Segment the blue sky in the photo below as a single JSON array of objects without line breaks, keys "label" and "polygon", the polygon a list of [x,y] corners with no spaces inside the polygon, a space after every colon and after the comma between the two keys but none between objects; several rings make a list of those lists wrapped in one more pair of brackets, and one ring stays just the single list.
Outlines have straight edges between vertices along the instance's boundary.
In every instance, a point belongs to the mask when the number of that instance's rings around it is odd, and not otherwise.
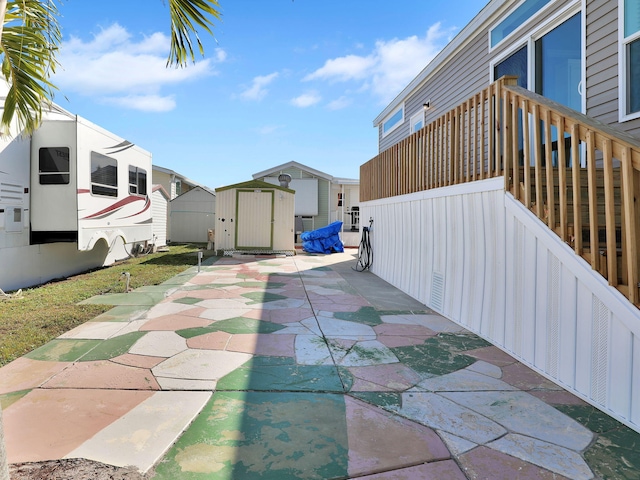
[{"label": "blue sky", "polygon": [[377,132],[372,125],[373,119],[455,34],[481,10],[487,0],[400,0],[396,2],[372,0],[220,0],[222,19],[214,29],[215,39],[204,34],[205,56],[185,69],[165,69],[169,45],[168,10],[163,0],[113,0],[106,2],[67,0],[60,6],[63,42],[59,56],[61,64],[53,80],[59,89],[54,100],[61,106],[152,152],[154,164],[171,169],[211,188],[250,180],[253,174],[293,160],[337,177],[358,178],[360,165],[377,154]]}]

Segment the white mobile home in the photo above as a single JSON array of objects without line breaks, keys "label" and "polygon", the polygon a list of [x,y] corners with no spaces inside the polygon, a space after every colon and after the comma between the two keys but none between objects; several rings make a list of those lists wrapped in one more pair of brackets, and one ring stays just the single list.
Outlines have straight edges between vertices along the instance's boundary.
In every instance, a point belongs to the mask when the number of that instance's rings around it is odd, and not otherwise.
[{"label": "white mobile home", "polygon": [[54,105],[45,115],[42,125],[30,138],[22,138],[17,131],[13,138],[4,140],[0,146],[0,266],[0,289],[9,290],[37,284],[99,266],[124,257],[152,239],[152,225],[150,193],[147,188],[151,166],[151,154],[80,117],[70,114]]}]

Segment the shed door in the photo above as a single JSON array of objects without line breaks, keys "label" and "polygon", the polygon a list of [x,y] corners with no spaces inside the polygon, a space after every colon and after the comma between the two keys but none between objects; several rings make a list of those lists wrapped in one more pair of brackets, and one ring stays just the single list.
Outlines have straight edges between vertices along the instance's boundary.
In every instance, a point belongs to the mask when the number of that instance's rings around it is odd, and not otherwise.
[{"label": "shed door", "polygon": [[274,190],[238,190],[237,194],[236,239],[236,248],[240,249],[245,248],[255,248],[272,249],[273,227],[273,212]]}]

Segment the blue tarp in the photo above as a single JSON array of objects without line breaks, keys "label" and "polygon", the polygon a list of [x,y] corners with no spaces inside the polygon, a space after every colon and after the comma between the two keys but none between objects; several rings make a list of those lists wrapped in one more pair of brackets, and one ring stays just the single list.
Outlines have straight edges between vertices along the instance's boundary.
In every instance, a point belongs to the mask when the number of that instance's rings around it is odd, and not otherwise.
[{"label": "blue tarp", "polygon": [[302,243],[303,250],[309,253],[323,253],[327,254],[339,252],[343,252],[344,248],[343,244],[339,237],[338,233],[341,231],[343,222],[339,221],[336,221],[324,227],[311,231],[303,232],[300,236]]}]

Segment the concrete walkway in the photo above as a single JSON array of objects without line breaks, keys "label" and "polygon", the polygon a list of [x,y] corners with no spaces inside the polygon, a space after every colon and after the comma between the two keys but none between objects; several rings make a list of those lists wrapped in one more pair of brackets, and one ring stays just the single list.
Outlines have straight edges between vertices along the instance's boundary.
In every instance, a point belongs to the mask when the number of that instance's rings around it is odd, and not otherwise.
[{"label": "concrete walkway", "polygon": [[640,436],[527,368],[502,351],[427,308],[370,273],[353,272],[355,257],[347,253],[321,256],[222,258],[198,271],[194,268],[161,285],[89,300],[114,305],[110,311],[0,369],[0,388],[9,461],[13,463],[80,457],[118,466],[131,465],[157,479],[490,479],[640,479]]}]

